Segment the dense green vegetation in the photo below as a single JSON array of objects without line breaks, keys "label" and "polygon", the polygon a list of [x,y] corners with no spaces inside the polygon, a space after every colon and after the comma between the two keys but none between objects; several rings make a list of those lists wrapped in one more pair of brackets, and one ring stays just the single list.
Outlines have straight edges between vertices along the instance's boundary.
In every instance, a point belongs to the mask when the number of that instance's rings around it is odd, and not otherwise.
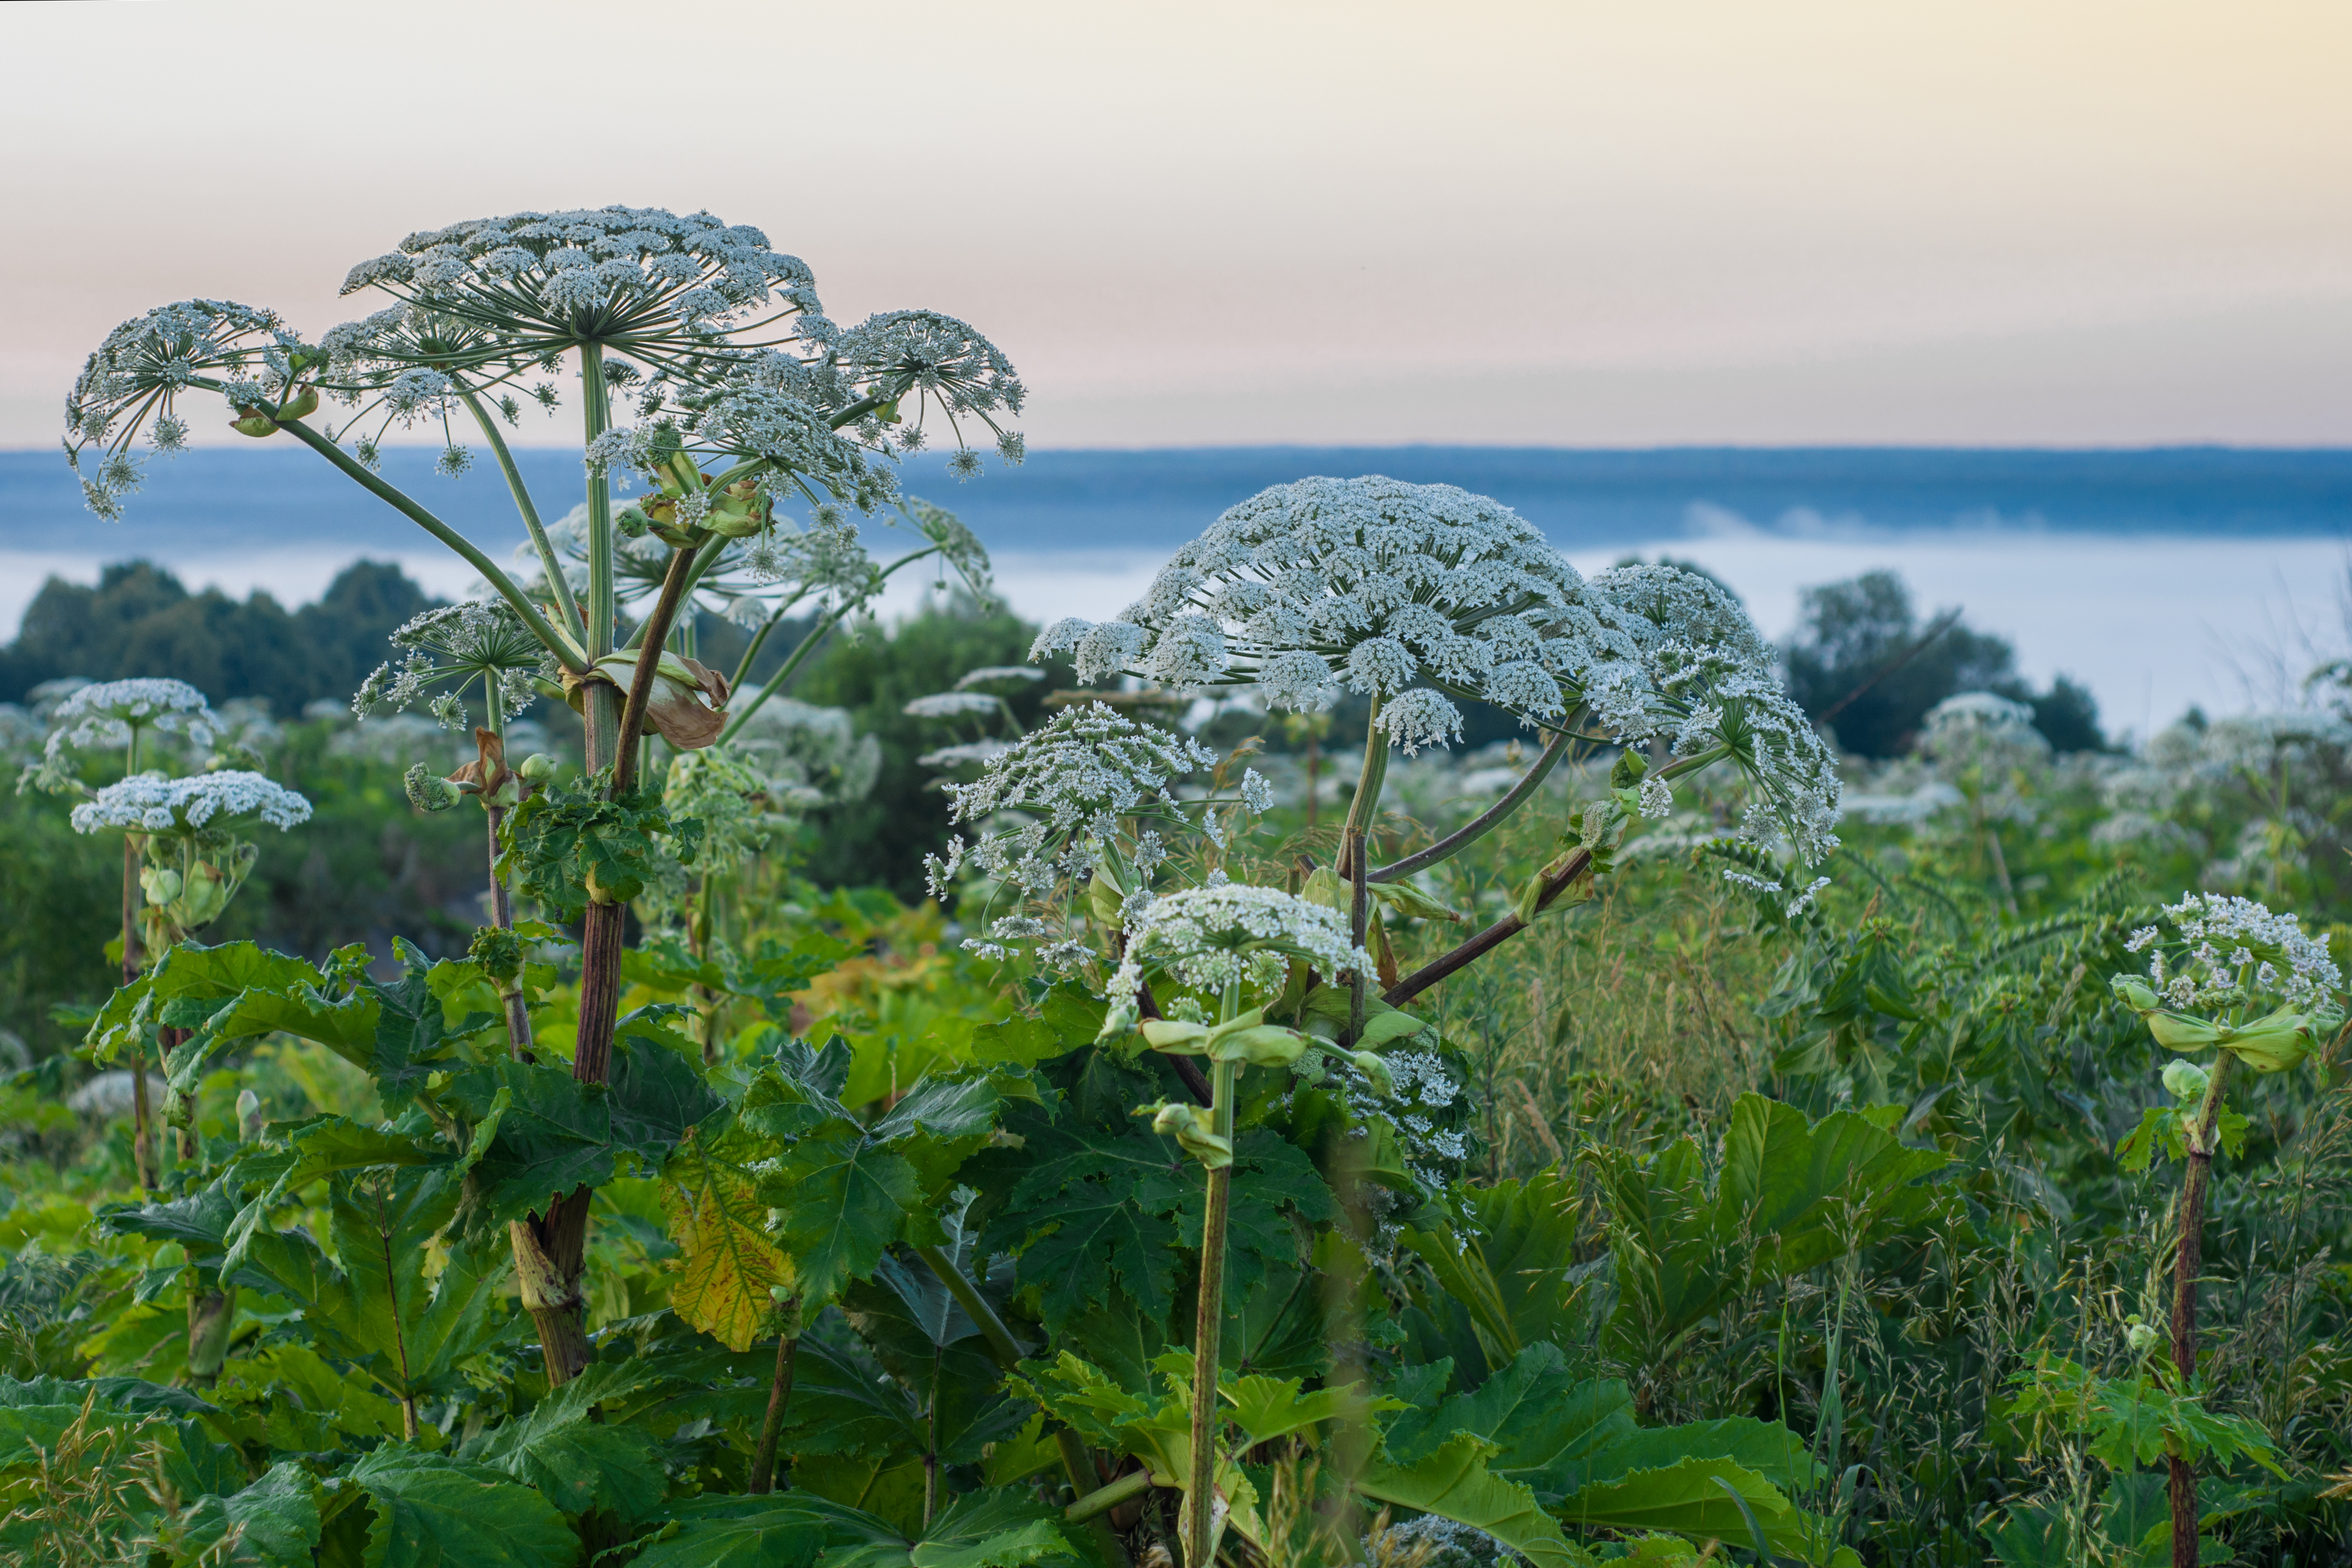
[{"label": "dense green vegetation", "polygon": [[[11,921],[12,1005],[37,1060],[11,1089],[2,1314],[11,1377],[10,1539],[68,1541],[92,1563],[141,1540],[189,1562],[235,1536],[230,1561],[276,1562],[273,1531],[332,1562],[388,1530],[392,1562],[464,1539],[479,1562],[565,1562],[564,1541],[644,1542],[637,1562],[698,1564],[783,1549],[809,1509],[902,1533],[877,1550],[1018,1552],[1040,1514],[1023,1478],[1058,1476],[1040,1406],[1101,1451],[1150,1451],[1154,1344],[1184,1342],[1184,1187],[1107,1185],[1151,1075],[1096,1055],[1098,1001],[1006,978],[964,952],[936,908],[826,887],[897,881],[946,826],[917,754],[948,735],[903,704],[1025,647],[1028,629],[966,605],[827,648],[795,689],[848,710],[886,748],[872,795],[814,809],[730,890],[714,963],[656,932],[633,962],[625,1052],[719,1054],[710,1107],[679,1142],[572,1144],[607,1164],[590,1323],[615,1367],[561,1399],[547,1392],[512,1278],[465,1236],[502,1211],[491,1177],[348,1167],[419,1128],[413,1089],[366,1077],[320,1024],[228,1040],[188,1076],[191,1135],[141,1207],[123,1121],[60,1102],[89,1073],[79,1015],[31,1018],[30,1006],[101,1001],[113,862],[39,794],[11,799]],[[1841,1540],[1870,1563],[2164,1562],[2160,1390],[2135,1375],[2134,1323],[2163,1321],[2175,1178],[2117,1157],[2151,1105],[2165,1055],[2105,987],[2153,903],[2194,886],[2231,888],[2331,918],[2342,912],[2344,738],[2322,720],[2178,728],[2137,757],[2022,755],[1989,793],[1924,755],[1855,766],[1832,884],[1800,913],[1720,874],[1766,867],[1723,837],[1742,796],[1724,784],[1642,834],[1589,905],[1546,921],[1426,998],[1455,1097],[1429,1112],[1456,1156],[1348,1221],[1348,1167],[1270,1100],[1244,1172],[1231,1368],[1328,1385],[1345,1355],[1382,1383],[1451,1365],[1385,1428],[1392,1467],[1442,1395],[1485,1413],[1489,1473],[1552,1504],[1604,1558],[1654,1522],[1693,1545],[1815,1560]],[[2211,1561],[2342,1563],[2352,1506],[2325,1500],[2352,1468],[2352,1275],[2336,1262],[2352,1226],[2352,1100],[2339,1040],[2323,1067],[2261,1080],[2243,1147],[2220,1163],[2208,1235],[2204,1401],[2269,1437],[2281,1475],[2242,1455],[2207,1501]],[[286,972],[432,1017],[442,1074],[481,1060],[479,817],[412,811],[397,775],[430,730],[319,718],[244,731],[272,773],[312,797],[316,819],[268,843],[247,890],[206,938],[226,961],[247,935],[326,967]],[[803,1180],[873,1157],[958,1174],[961,1209],[929,1240],[905,1221],[835,1254],[734,1208],[754,1186],[741,1084],[780,1084],[802,1123]],[[1303,1447],[1276,1430],[1338,1411],[1299,1393],[1246,1460],[1265,1521],[1244,1554],[1325,1562],[1422,1493],[1374,1478],[1355,1523],[1302,1504],[1347,1451],[1342,1427]],[[1607,757],[1556,773],[1539,803],[1430,882],[1434,906],[1491,911],[1572,806],[1606,790]],[[1284,801],[1242,849],[1268,868],[1335,848],[1335,806],[1307,827],[1297,733],[1228,708],[1203,731],[1255,755]],[[1394,765],[1375,843],[1397,855],[1469,813],[1511,759],[1494,750]],[[781,1323],[762,1279],[818,1294],[818,1268],[843,1270],[803,1320],[775,1464],[803,1511],[745,1512]],[[946,1247],[1017,1340],[1086,1332],[1095,1371],[1032,1362],[1007,1382],[985,1328],[943,1294],[909,1247]],[[208,1172],[282,1168],[278,1214],[331,1252],[224,1258],[234,1226]],[[1370,1544],[1382,1562],[1554,1552],[1498,1516],[1485,1533],[1396,1524]],[[1701,1478],[1615,1516],[1593,1463],[1670,1462]],[[561,944],[527,983],[541,1047],[561,1052],[568,1001]],[[412,1255],[381,1316],[352,1261],[364,1226]],[[1129,1551],[1177,1533],[1149,1490],[1105,1513]],[[217,1367],[192,1366],[197,1309],[236,1281]],[[397,935],[407,957],[337,983],[333,948]],[[1390,916],[1398,964],[1447,944],[1444,921]],[[496,1546],[440,1488],[463,1479],[502,1510]],[[300,1467],[368,1453],[327,1493],[305,1492]],[[1362,1247],[1354,1293],[1332,1299],[1333,1247]],[[957,1089],[928,1110],[900,1098],[922,1076]],[[409,1406],[430,1470],[396,1458]],[[1066,1218],[1014,1220],[1047,1190]]]}]

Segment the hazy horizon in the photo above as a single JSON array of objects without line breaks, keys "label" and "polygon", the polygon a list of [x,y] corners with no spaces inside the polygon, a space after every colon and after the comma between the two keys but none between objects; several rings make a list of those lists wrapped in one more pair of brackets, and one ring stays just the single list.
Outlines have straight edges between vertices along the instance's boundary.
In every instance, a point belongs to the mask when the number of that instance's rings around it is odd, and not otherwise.
[{"label": "hazy horizon", "polygon": [[[1033,390],[1026,432],[1039,447],[1128,448],[1269,442],[1569,445],[2326,446],[2352,435],[2352,95],[2340,90],[2352,10],[2311,0],[2252,8],[2096,0],[1891,8],[1811,0],[1762,8],[1711,0],[1665,9],[1490,3],[1433,12],[1399,4],[1200,5],[1177,15],[1033,3],[986,11],[919,0],[878,16],[681,0],[663,18],[690,59],[726,59],[683,114],[656,107],[631,50],[642,14],[607,0],[582,0],[557,26],[529,9],[409,3],[359,11],[244,0],[204,6],[0,7],[0,39],[24,65],[0,109],[0,184],[23,242],[0,258],[0,444],[46,444],[79,362],[119,320],[189,295],[271,305],[311,335],[357,312],[334,295],[347,268],[418,228],[501,212],[617,201],[717,211],[808,260],[836,318],[918,304],[969,319],[1005,348]],[[520,63],[604,95],[589,116],[558,89],[517,91]],[[209,85],[247,80],[260,39],[288,107]],[[230,438],[199,413],[199,439]]]}]

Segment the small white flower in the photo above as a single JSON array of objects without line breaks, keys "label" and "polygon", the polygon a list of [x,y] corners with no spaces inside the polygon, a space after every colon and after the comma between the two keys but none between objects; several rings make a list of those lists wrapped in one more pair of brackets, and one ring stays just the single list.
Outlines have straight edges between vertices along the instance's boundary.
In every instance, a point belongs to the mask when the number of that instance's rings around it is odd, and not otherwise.
[{"label": "small white flower", "polygon": [[1674,809],[1673,787],[1662,777],[1653,774],[1644,779],[1640,788],[1639,800],[1640,814],[1645,818],[1663,819],[1671,816]]}]

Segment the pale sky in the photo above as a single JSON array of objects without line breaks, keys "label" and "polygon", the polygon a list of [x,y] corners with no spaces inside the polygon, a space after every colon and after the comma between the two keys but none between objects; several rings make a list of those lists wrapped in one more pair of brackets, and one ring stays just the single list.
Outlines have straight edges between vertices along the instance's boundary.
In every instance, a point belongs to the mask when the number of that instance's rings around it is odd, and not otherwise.
[{"label": "pale sky", "polygon": [[347,268],[419,228],[522,208],[618,203],[717,211],[806,259],[835,319],[924,305],[970,319],[1011,354],[1034,392],[1025,430],[1038,447],[1277,442],[2342,444],[2352,438],[2352,14],[2345,4],[1857,3],[1066,5],[530,4],[0,5],[0,446],[48,445],[79,358],[121,318],[192,294],[276,307],[311,336],[359,311],[333,293]]}]

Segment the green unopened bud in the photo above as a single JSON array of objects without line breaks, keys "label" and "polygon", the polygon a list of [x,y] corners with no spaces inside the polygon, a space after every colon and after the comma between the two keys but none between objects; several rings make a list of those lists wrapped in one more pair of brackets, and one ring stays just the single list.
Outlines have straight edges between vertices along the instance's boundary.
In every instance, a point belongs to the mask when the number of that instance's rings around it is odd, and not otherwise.
[{"label": "green unopened bud", "polygon": [[2155,1011],[2161,1004],[2156,992],[2136,975],[2116,975],[2111,982],[2111,992],[2135,1011],[2143,1015]]},{"label": "green unopened bud", "polygon": [[236,1105],[240,1139],[248,1142],[259,1141],[265,1123],[260,1099],[250,1088],[240,1091]]},{"label": "green unopened bud", "polygon": [[275,420],[269,414],[259,412],[243,413],[240,417],[231,422],[230,428],[238,433],[257,438],[267,437],[275,434],[278,428]]},{"label": "green unopened bud", "polygon": [[416,810],[434,813],[455,807],[463,793],[450,781],[434,773],[426,763],[419,762],[408,769],[404,781],[408,797]]},{"label": "green unopened bud", "polygon": [[296,390],[295,395],[280,406],[276,418],[282,420],[304,418],[316,411],[320,405],[320,395],[315,387],[302,386]]},{"label": "green unopened bud", "polygon": [[1089,912],[1105,932],[1122,929],[1122,914],[1125,893],[1097,868],[1087,885]]},{"label": "green unopened bud", "polygon": [[1230,1141],[1215,1133],[1213,1114],[1200,1107],[1179,1102],[1141,1108],[1135,1114],[1151,1116],[1154,1131],[1174,1138],[1181,1148],[1210,1171],[1226,1168],[1232,1164],[1233,1151]]},{"label": "green unopened bud", "polygon": [[2159,1331],[2135,1315],[2127,1321],[2126,1331],[2126,1343],[2135,1356],[2145,1356],[2159,1344],[2162,1337]]},{"label": "green unopened bud", "polygon": [[480,963],[486,975],[502,987],[510,986],[519,976],[524,959],[524,942],[513,930],[493,926],[479,928],[469,943],[468,956]]},{"label": "green unopened bud", "polygon": [[199,862],[193,867],[184,881],[175,917],[180,924],[190,929],[207,924],[225,909],[230,891],[229,884],[220,870],[208,862]]},{"label": "green unopened bud", "polygon": [[148,867],[141,870],[140,880],[147,904],[158,908],[168,906],[180,896],[183,879],[178,872],[168,868]]},{"label": "green unopened bud", "polygon": [[2187,1104],[2201,1100],[2210,1084],[2210,1075],[2205,1068],[2187,1060],[2173,1060],[2163,1068],[2162,1080],[2165,1089],[2180,1103]]},{"label": "green unopened bud", "polygon": [[640,506],[633,505],[624,509],[614,515],[614,521],[616,528],[623,536],[631,539],[642,538],[648,531],[649,522],[646,515]]},{"label": "green unopened bud", "polygon": [[522,777],[534,784],[544,784],[555,775],[558,765],[555,760],[543,753],[533,753],[525,760],[518,771]]},{"label": "green unopened bud", "polygon": [[1350,1059],[1358,1070],[1363,1074],[1384,1097],[1394,1097],[1394,1082],[1392,1073],[1386,1060],[1374,1052],[1360,1050],[1352,1053]]}]

